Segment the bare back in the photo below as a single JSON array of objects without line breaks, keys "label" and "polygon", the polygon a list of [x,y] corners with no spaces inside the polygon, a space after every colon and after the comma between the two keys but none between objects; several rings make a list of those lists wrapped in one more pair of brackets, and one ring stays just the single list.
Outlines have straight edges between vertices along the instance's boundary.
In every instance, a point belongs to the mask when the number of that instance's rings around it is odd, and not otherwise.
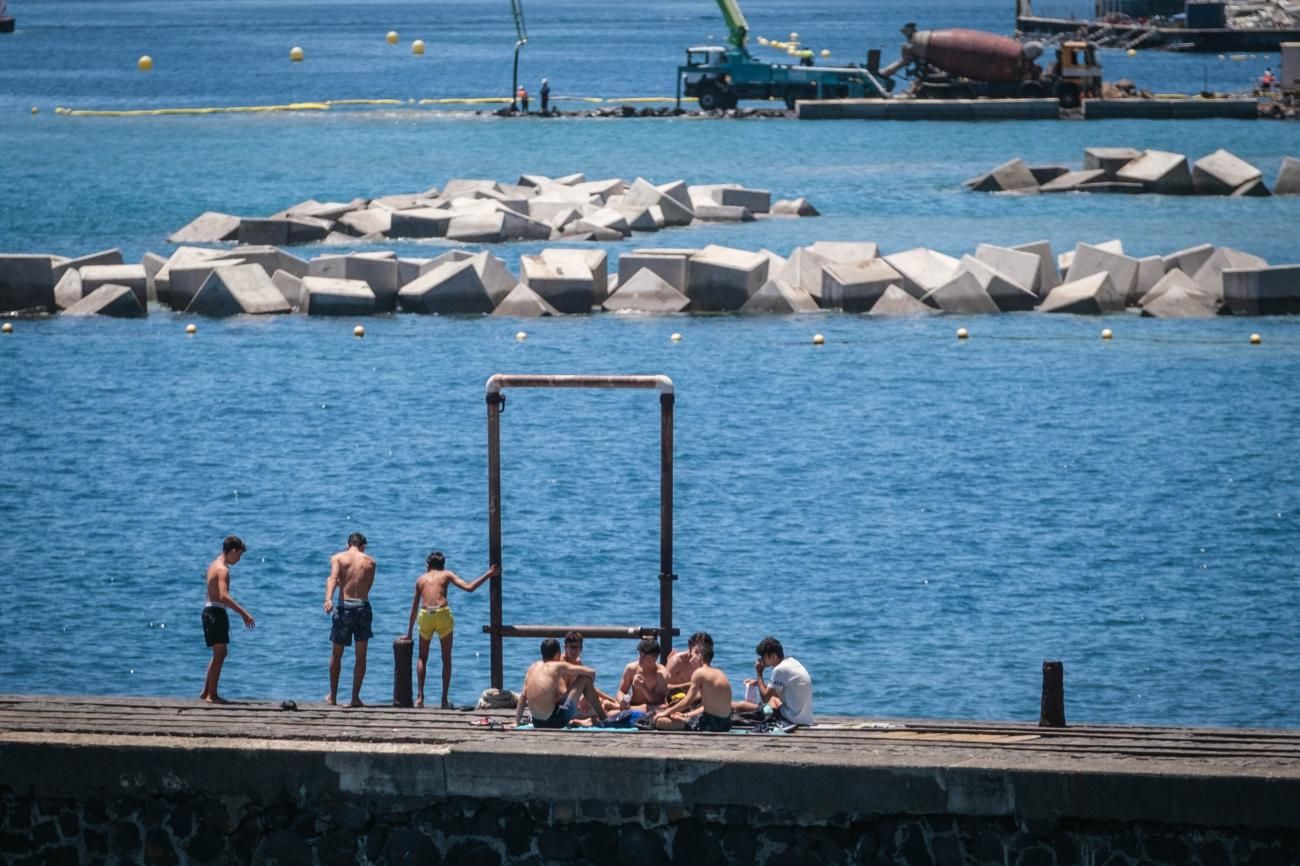
[{"label": "bare back", "polygon": [[355,548],[350,548],[342,552],[335,554],[332,558],[332,566],[337,571],[339,588],[342,598],[368,600],[368,594],[374,582],[376,570],[375,562],[372,557]]},{"label": "bare back", "polygon": [[732,690],[728,679],[721,670],[708,666],[703,666],[693,674],[691,681],[699,690],[704,712],[719,717],[726,717],[730,715],[732,703]]},{"label": "bare back", "polygon": [[223,598],[229,595],[229,568],[223,555],[219,556],[209,565],[206,575],[206,601],[217,604],[223,604]]},{"label": "bare back", "polygon": [[565,684],[564,673],[571,667],[565,663],[560,663],[537,661],[530,666],[526,674],[524,688],[524,698],[534,718],[549,718],[564,696]]},{"label": "bare back", "polygon": [[420,588],[420,606],[427,608],[437,608],[447,605],[447,586],[456,576],[448,570],[431,570],[422,575],[418,580]]}]

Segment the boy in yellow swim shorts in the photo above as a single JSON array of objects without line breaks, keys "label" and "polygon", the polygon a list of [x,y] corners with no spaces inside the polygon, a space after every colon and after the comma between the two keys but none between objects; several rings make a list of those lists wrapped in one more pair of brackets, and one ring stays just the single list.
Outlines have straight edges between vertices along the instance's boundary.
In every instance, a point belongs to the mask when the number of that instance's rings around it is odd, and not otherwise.
[{"label": "boy in yellow swim shorts", "polygon": [[427,659],[432,638],[436,633],[440,641],[442,662],[442,679],[441,708],[452,709],[448,696],[451,673],[454,618],[447,603],[447,587],[451,583],[468,592],[473,592],[486,580],[500,574],[500,565],[494,565],[473,582],[467,582],[454,573],[445,569],[445,557],[440,551],[433,551],[426,559],[427,571],[417,578],[406,638],[410,639],[418,620],[420,636],[417,668],[418,696],[414,706],[423,707]]}]

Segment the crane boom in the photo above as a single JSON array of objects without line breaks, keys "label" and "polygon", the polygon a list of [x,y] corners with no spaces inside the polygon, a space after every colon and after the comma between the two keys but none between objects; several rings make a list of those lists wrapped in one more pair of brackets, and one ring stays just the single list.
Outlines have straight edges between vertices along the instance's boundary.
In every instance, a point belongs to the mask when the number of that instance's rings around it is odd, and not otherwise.
[{"label": "crane boom", "polygon": [[516,100],[519,87],[518,80],[519,52],[528,41],[522,3],[522,0],[511,0],[512,12],[517,32],[517,39],[514,50],[514,59],[511,94],[511,110],[518,108]]},{"label": "crane boom", "polygon": [[730,34],[728,40],[731,45],[742,52],[746,51],[747,36],[749,29],[747,21],[736,0],[716,0],[724,18]]},{"label": "crane boom", "polygon": [[527,35],[523,9],[521,0],[511,0],[512,12],[517,32],[518,41],[521,43],[527,43]]}]

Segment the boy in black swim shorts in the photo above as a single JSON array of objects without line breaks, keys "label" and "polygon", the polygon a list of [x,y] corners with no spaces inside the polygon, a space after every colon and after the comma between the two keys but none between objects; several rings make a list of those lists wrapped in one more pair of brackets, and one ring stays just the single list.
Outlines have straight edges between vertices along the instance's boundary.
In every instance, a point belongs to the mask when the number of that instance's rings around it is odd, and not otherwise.
[{"label": "boy in black swim shorts", "polygon": [[227,653],[229,641],[229,626],[228,609],[236,611],[241,617],[246,627],[250,629],[255,626],[255,619],[229,595],[229,568],[238,562],[246,548],[241,539],[233,535],[224,539],[222,553],[209,565],[206,575],[206,599],[201,618],[206,645],[213,650],[200,700],[212,703],[226,703],[218,694],[218,682]]}]

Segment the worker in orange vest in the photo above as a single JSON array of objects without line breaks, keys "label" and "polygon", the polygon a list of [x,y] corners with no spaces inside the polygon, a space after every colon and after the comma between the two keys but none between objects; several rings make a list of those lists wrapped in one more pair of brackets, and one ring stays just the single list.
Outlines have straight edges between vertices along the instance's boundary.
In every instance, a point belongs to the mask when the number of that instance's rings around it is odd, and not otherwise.
[{"label": "worker in orange vest", "polygon": [[516,96],[523,112],[528,114],[529,108],[529,98],[528,93],[525,87],[520,86],[517,92]]},{"label": "worker in orange vest", "polygon": [[1271,91],[1274,85],[1274,76],[1270,67],[1267,67],[1259,80],[1259,86],[1261,90],[1267,91]]}]

